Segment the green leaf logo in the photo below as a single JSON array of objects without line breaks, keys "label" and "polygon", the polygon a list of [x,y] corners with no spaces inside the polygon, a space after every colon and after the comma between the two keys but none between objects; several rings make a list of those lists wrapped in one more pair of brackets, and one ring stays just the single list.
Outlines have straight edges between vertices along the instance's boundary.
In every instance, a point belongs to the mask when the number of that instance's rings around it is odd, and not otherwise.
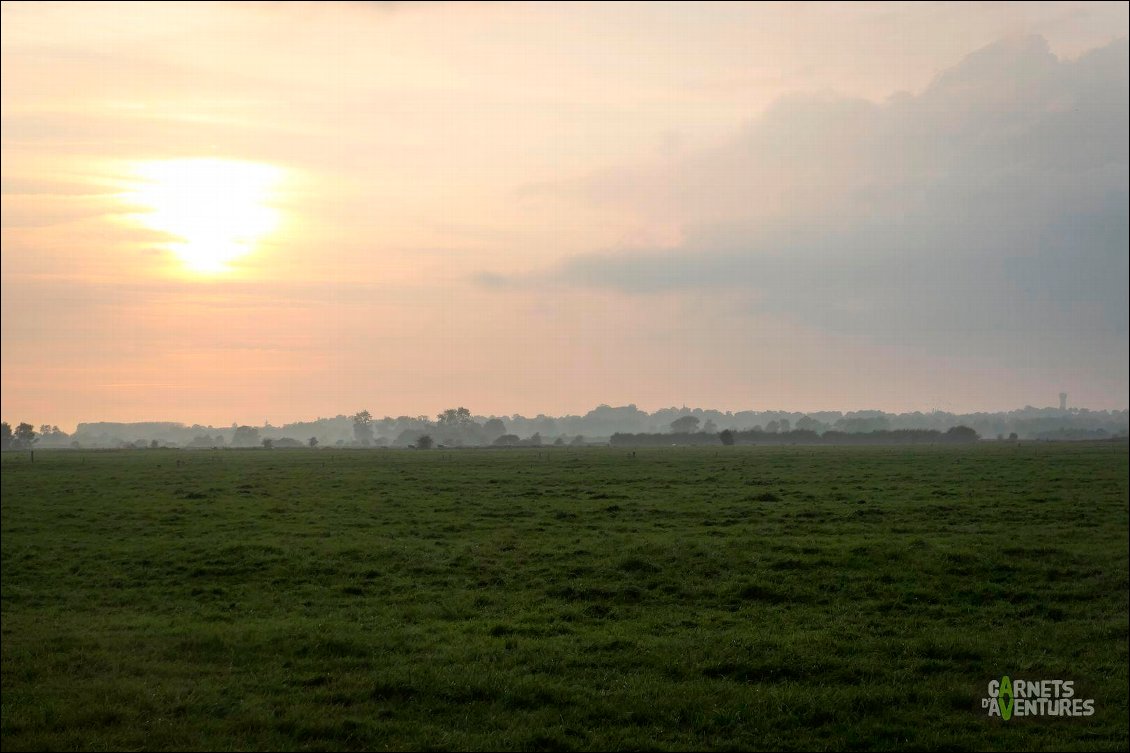
[{"label": "green leaf logo", "polygon": [[[1014,697],[1011,682],[1009,676],[1003,676],[1000,685],[998,697],[998,703],[1001,713],[1002,720],[1006,721],[1010,719],[1012,714],[1014,703]],[[1007,701],[1005,700],[1007,695]]]}]

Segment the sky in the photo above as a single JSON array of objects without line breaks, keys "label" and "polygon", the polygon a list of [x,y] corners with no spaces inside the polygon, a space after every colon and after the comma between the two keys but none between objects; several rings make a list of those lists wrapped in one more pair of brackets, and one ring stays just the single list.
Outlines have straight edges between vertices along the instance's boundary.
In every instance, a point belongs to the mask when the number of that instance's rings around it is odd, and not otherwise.
[{"label": "sky", "polygon": [[601,403],[767,410],[980,411],[1057,404],[1060,390],[1074,407],[1125,409],[1128,395],[1128,5],[1124,3],[567,3],[3,3],[0,12],[0,210],[0,410],[5,421],[73,427],[79,422],[165,420],[218,425],[280,423],[369,409],[375,415],[430,415],[457,405],[483,415],[582,413]]}]

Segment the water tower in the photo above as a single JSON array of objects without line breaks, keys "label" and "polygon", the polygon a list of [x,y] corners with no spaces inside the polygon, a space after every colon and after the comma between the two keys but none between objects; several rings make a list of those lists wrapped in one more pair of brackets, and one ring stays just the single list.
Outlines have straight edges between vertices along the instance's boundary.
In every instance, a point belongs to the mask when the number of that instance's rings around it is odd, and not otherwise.
[{"label": "water tower", "polygon": [[1059,395],[1059,399],[1060,403],[1059,408],[1062,412],[1067,410],[1067,393],[1062,391]]}]

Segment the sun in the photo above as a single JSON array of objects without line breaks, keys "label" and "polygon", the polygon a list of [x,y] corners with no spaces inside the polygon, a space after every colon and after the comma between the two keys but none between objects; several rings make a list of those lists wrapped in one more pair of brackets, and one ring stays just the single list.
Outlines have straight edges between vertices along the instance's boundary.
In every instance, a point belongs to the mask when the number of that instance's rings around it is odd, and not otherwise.
[{"label": "sun", "polygon": [[128,194],[128,201],[143,208],[135,217],[145,227],[171,236],[165,247],[177,256],[188,271],[200,275],[216,275],[228,272],[233,261],[253,251],[259,243],[280,225],[280,212],[270,204],[283,171],[270,165],[223,159],[195,158],[145,162],[134,165],[132,190]]}]

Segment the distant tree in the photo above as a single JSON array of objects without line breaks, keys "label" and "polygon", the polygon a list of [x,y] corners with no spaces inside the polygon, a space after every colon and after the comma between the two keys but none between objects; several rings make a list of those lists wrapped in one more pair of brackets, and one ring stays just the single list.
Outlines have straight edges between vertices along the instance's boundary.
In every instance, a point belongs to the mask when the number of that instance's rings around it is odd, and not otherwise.
[{"label": "distant tree", "polygon": [[503,447],[518,446],[521,442],[520,438],[516,435],[512,434],[506,434],[494,440],[493,445]]},{"label": "distant tree", "polygon": [[540,432],[535,432],[528,440],[530,446],[540,447],[542,444],[542,438]]},{"label": "distant tree", "polygon": [[697,417],[688,415],[677,419],[670,424],[671,431],[675,433],[692,433],[697,431],[700,421]]},{"label": "distant tree", "polygon": [[730,429],[726,429],[719,433],[719,437],[723,445],[730,446],[734,445],[735,441],[734,432]]},{"label": "distant tree", "polygon": [[776,420],[770,420],[766,425],[764,430],[768,433],[778,433],[780,430],[780,423]]},{"label": "distant tree", "polygon": [[39,427],[38,438],[38,445],[60,447],[66,446],[70,436],[64,432],[56,425],[43,424]]},{"label": "distant tree", "polygon": [[422,450],[428,450],[432,448],[434,443],[432,439],[429,435],[423,435],[417,439],[416,448]]},{"label": "distant tree", "polygon": [[570,443],[570,446],[583,446],[585,442],[584,436],[579,434],[574,437]]},{"label": "distant tree", "polygon": [[796,427],[801,430],[820,431],[823,427],[822,423],[806,415],[798,419]]},{"label": "distant tree", "polygon": [[448,409],[437,415],[437,426],[444,428],[459,428],[464,427],[474,422],[470,411],[466,407],[461,407],[453,409]]},{"label": "distant tree", "polygon": [[438,442],[448,446],[462,446],[466,444],[481,444],[486,441],[483,431],[483,427],[476,422],[468,408],[462,407],[448,409],[438,414],[435,426]]},{"label": "distant tree", "polygon": [[703,432],[710,434],[717,433],[718,429],[716,423],[711,419],[707,419],[703,427]]},{"label": "distant tree", "polygon": [[851,433],[863,433],[886,430],[890,429],[890,423],[888,417],[881,415],[876,416],[866,416],[862,417],[858,416],[842,418],[835,422],[835,427],[841,431]]},{"label": "distant tree", "polygon": [[150,449],[159,449],[160,445],[158,440],[155,439],[151,440],[151,441],[149,445]]},{"label": "distant tree", "polygon": [[260,434],[258,428],[244,425],[236,427],[233,433],[231,445],[235,447],[253,447],[260,444]]},{"label": "distant tree", "polygon": [[37,434],[32,424],[21,422],[14,431],[12,445],[13,449],[31,449],[38,440]]},{"label": "distant tree", "polygon": [[535,419],[532,419],[532,427],[537,433],[547,435],[555,435],[560,433],[558,428],[556,419],[552,417],[543,414],[539,414]]},{"label": "distant tree", "polygon": [[789,419],[780,419],[779,424],[779,431],[783,433],[788,433],[791,429],[791,424]]},{"label": "distant tree", "polygon": [[414,447],[416,442],[425,432],[417,429],[403,429],[393,441],[393,445],[399,447]]},{"label": "distant tree", "polygon": [[972,428],[965,426],[956,426],[949,429],[944,435],[947,440],[952,441],[969,442],[976,441],[981,438],[978,433]]},{"label": "distant tree", "polygon": [[555,440],[553,444],[560,447],[565,445],[565,441],[563,436],[558,436]]},{"label": "distant tree", "polygon": [[362,410],[351,417],[353,424],[353,429],[355,440],[362,445],[366,445],[370,444],[374,436],[372,424],[373,421],[372,416],[368,410]]},{"label": "distant tree", "polygon": [[274,440],[270,438],[263,438],[261,442],[262,446],[266,449],[272,449],[274,445]]},{"label": "distant tree", "polygon": [[308,441],[308,446],[311,448],[316,448],[318,445],[318,439],[315,437],[310,437]]},{"label": "distant tree", "polygon": [[11,427],[7,422],[3,422],[0,425],[0,450],[7,450],[11,448],[13,443],[13,435]]},{"label": "distant tree", "polygon": [[501,419],[493,418],[486,421],[483,425],[483,433],[487,441],[493,442],[497,438],[506,434],[506,427]]},{"label": "distant tree", "polygon": [[1017,441],[1018,439],[1018,434],[1015,432],[1011,432],[1009,435],[1008,439],[1011,441]]}]

